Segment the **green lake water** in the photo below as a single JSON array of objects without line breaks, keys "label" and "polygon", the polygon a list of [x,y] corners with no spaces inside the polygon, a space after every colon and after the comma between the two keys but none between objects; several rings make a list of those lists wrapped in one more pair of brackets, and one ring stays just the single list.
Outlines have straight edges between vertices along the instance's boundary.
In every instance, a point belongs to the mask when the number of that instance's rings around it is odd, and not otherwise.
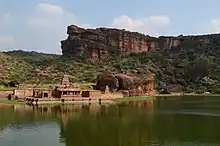
[{"label": "green lake water", "polygon": [[41,106],[35,107],[20,105],[12,107],[0,107],[0,146],[216,146],[220,145],[220,97],[209,97],[205,98],[197,97],[192,97],[172,99],[168,98],[166,100],[162,97],[155,101],[151,100],[147,101],[122,103],[118,105],[73,105]]}]

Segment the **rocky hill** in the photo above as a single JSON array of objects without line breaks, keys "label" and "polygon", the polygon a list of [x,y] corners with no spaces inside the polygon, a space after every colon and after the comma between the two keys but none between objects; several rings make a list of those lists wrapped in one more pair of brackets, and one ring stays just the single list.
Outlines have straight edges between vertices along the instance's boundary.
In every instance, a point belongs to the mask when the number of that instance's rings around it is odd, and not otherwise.
[{"label": "rocky hill", "polygon": [[16,51],[1,52],[0,55],[0,84],[4,85],[11,81],[18,83],[46,83],[44,84],[53,83],[58,83],[64,72],[69,73],[71,81],[76,82],[89,82],[94,81],[97,75],[105,70],[100,67],[100,66],[89,63],[91,62],[86,62],[79,60],[75,60],[67,58],[69,57],[64,57],[60,55],[50,54],[39,53],[34,51],[29,52],[20,50],[14,50]]},{"label": "rocky hill", "polygon": [[24,61],[20,60],[17,59],[4,53],[1,53],[0,51],[0,82],[8,81],[6,82],[13,81],[16,77],[16,80],[21,80],[19,79],[24,78],[29,75],[27,74],[26,73],[31,70],[31,65],[30,65]]},{"label": "rocky hill", "polygon": [[177,37],[166,37],[162,36],[157,38],[135,32],[125,31],[127,30],[113,29],[107,28],[87,29],[81,28],[75,25],[71,25],[67,27],[68,39],[61,41],[61,46],[63,55],[70,55],[74,57],[82,57],[89,58],[96,61],[106,60],[105,59],[112,55],[126,55],[132,53],[138,53],[147,52],[158,49],[162,51],[179,52],[183,49],[196,48],[194,47],[204,46],[208,47],[208,44],[212,43],[220,39],[220,35],[218,34],[211,35],[191,36],[183,36],[181,35]]},{"label": "rocky hill", "polygon": [[58,82],[61,76],[64,71],[71,75],[71,80],[75,82],[94,82],[98,74],[105,72],[109,72],[115,74],[123,72],[132,75],[146,75],[153,73],[156,75],[156,86],[157,90],[165,92],[178,92],[182,90],[186,92],[205,92],[220,93],[220,34],[193,36],[163,37],[151,37],[139,33],[116,29],[101,28],[93,29],[85,29],[72,25],[68,27],[67,32],[69,35],[66,40],[61,41],[61,47],[63,54],[61,55],[46,54],[34,52],[17,51],[5,52],[1,53],[2,57],[0,59],[1,78],[0,81],[4,83],[14,80],[21,83],[25,82],[30,83],[42,82],[47,83],[54,83]]}]

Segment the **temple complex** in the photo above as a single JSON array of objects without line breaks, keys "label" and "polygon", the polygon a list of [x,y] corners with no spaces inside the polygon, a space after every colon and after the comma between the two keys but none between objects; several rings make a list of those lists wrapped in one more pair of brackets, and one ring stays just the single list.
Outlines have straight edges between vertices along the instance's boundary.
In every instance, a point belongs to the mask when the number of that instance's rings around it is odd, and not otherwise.
[{"label": "temple complex", "polygon": [[70,82],[69,79],[68,75],[65,73],[62,77],[60,84],[59,84],[54,87],[51,86],[46,88],[39,88],[35,85],[28,84],[24,85],[19,85],[18,88],[13,91],[13,95],[19,98],[35,98],[51,100],[56,99],[65,99],[69,100],[87,98],[101,98],[101,91],[95,90],[85,90],[87,91],[81,90],[81,88]]},{"label": "temple complex", "polygon": [[[132,96],[140,96],[153,95],[156,93],[154,87],[154,77],[148,77],[141,80],[143,81],[139,83],[136,87],[115,92],[110,91],[110,88],[111,84],[104,84],[102,85],[106,88],[105,89],[104,91],[100,90],[82,90],[79,86],[75,86],[77,85],[71,83],[67,74],[65,73],[62,77],[62,78],[59,84],[55,86],[51,86],[43,88],[44,87],[38,87],[35,85],[19,85],[18,88],[13,91],[13,95],[19,98],[35,98],[47,100],[63,99],[68,100],[74,100],[95,99],[105,99],[120,98]],[[125,86],[123,87],[128,87],[132,84],[125,84],[129,82],[126,81],[132,81],[133,84],[133,80],[127,80],[130,79],[134,79],[127,76],[120,76],[123,77],[120,81],[119,79],[120,85],[121,85]]]}]

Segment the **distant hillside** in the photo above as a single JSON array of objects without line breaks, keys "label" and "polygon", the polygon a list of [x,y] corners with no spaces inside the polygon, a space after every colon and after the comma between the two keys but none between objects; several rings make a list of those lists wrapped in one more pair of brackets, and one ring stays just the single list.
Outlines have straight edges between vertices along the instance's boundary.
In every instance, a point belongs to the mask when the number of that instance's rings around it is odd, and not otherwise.
[{"label": "distant hillside", "polygon": [[176,91],[177,92],[183,90],[187,92],[201,92],[208,91],[218,93],[220,89],[220,34],[216,34],[192,36],[185,36],[181,35],[176,37],[172,36],[167,37],[163,36],[158,37],[154,37],[134,32],[118,29],[105,28],[87,29],[81,28],[75,25],[71,25],[67,27],[67,33],[68,37],[64,40],[61,41],[61,47],[64,58],[65,57],[79,58],[93,61],[106,67],[108,71],[124,72],[137,73],[143,74],[156,73],[157,89],[165,92],[169,91],[172,92]]},{"label": "distant hillside", "polygon": [[20,60],[11,56],[7,55],[8,54],[2,53],[0,51],[0,82],[4,82],[13,81],[17,80],[23,82],[28,75],[32,68],[32,66],[26,62],[22,60]]},{"label": "distant hillside", "polygon": [[36,65],[40,64],[39,65],[43,64],[43,62],[46,62],[54,60],[59,58],[61,55],[50,54],[40,53],[34,51],[26,52],[28,51],[19,50],[15,50],[13,51],[3,52],[3,53],[8,55],[12,57],[17,59],[22,60],[32,65]]},{"label": "distant hillside", "polygon": [[74,60],[64,57],[60,55],[39,53],[34,51],[30,52],[19,50],[14,51],[2,52],[0,62],[2,72],[1,73],[1,81],[2,83],[11,81],[15,81],[21,83],[59,83],[60,79],[64,72],[68,72],[72,81],[77,82],[90,82],[95,80],[97,74],[103,71],[100,67],[100,71],[93,64]]},{"label": "distant hillside", "polygon": [[86,30],[75,26],[69,26],[68,31],[69,37],[65,40],[61,42],[63,55],[45,54],[32,51],[32,52],[21,51],[21,50],[0,53],[0,77],[1,85],[11,81],[15,81],[21,83],[57,83],[64,71],[70,75],[70,79],[75,82],[95,82],[96,76],[101,73],[104,72],[118,73],[125,72],[136,75],[141,75],[153,73],[156,75],[156,87],[158,91],[165,92],[179,92],[183,90],[185,92],[195,92],[200,93],[205,92],[220,93],[220,34],[197,36],[160,37],[158,38],[147,36],[137,33],[130,32],[122,30],[102,28],[96,29],[90,29]]},{"label": "distant hillside", "polygon": [[64,71],[70,74],[70,79],[75,82],[95,82],[96,76],[103,72],[113,72],[111,73],[127,72],[133,74],[143,74],[156,73],[156,85],[158,90],[178,91],[180,88],[187,92],[202,92],[207,91],[215,93],[218,93],[220,89],[220,49],[220,43],[218,44],[213,44],[208,48],[189,48],[178,53],[174,53],[156,50],[145,53],[132,54],[120,57],[114,56],[109,57],[107,61],[103,62],[95,63],[91,61],[78,59],[78,60],[60,55],[46,54],[34,52],[15,51],[0,53],[0,67],[1,83],[6,83],[10,81],[15,81],[21,83],[58,83]]}]

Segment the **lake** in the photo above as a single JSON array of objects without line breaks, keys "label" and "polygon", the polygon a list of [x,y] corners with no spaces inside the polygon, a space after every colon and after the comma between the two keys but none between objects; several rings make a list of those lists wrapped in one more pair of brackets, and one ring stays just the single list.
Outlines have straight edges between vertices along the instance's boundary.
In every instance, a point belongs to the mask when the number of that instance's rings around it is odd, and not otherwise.
[{"label": "lake", "polygon": [[220,146],[220,97],[209,97],[205,98],[197,97],[187,97],[174,99],[170,98],[165,99],[161,97],[155,101],[151,100],[147,101],[122,103],[117,105],[101,105],[97,104],[85,105],[56,105],[32,107],[31,106],[17,105],[13,107],[0,107],[0,146],[78,146],[162,146]]}]

